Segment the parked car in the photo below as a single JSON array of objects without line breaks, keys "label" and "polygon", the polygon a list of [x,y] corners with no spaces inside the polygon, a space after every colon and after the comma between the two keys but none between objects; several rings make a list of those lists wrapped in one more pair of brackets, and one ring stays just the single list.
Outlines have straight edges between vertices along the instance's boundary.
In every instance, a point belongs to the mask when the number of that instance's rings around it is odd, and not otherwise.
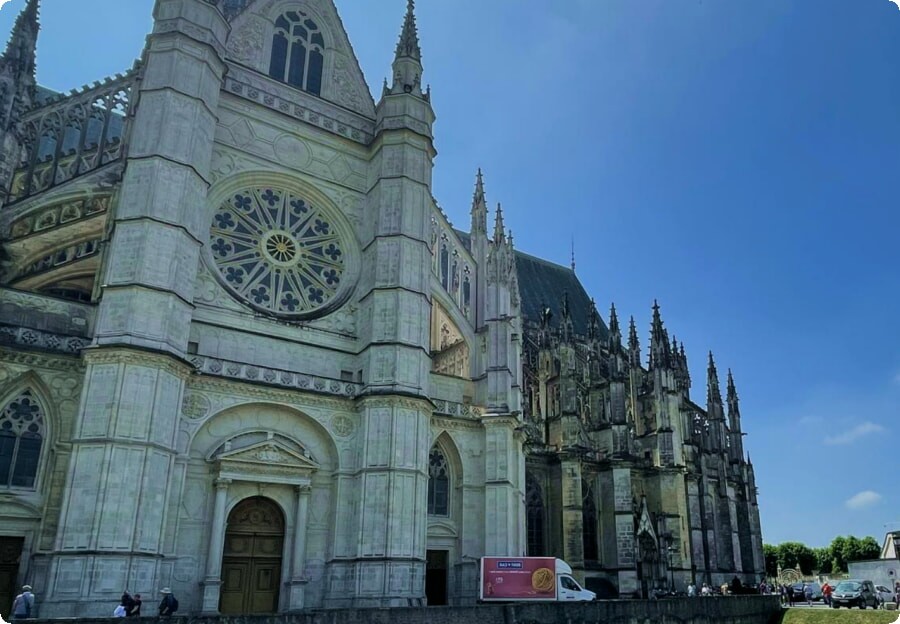
[{"label": "parked car", "polygon": [[882,605],[887,602],[896,602],[896,597],[893,591],[889,588],[883,585],[875,585],[875,591],[878,597],[878,601],[880,605]]},{"label": "parked car", "polygon": [[796,602],[805,600],[805,594],[803,588],[805,584],[812,589],[812,601],[819,601],[823,599],[822,586],[815,582],[799,582],[792,585],[794,593],[794,601]]},{"label": "parked car", "polygon": [[837,585],[832,596],[832,608],[846,607],[850,608],[855,606],[864,609],[870,606],[874,609],[878,608],[879,602],[873,581],[865,580],[850,579],[842,581]]}]

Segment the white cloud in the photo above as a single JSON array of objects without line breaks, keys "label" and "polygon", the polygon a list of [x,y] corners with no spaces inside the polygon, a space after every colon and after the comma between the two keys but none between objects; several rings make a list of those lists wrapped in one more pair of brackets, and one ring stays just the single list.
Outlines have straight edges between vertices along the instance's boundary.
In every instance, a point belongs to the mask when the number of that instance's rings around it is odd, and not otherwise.
[{"label": "white cloud", "polygon": [[850,509],[857,510],[872,506],[880,502],[883,498],[881,494],[870,490],[866,490],[858,493],[845,501],[845,506]]},{"label": "white cloud", "polygon": [[0,0],[0,9],[2,9],[4,5],[5,5],[11,0]]},{"label": "white cloud", "polygon": [[834,435],[825,437],[824,443],[828,445],[844,445],[849,444],[860,438],[871,434],[884,432],[885,428],[878,424],[866,421],[849,430],[842,431]]},{"label": "white cloud", "polygon": [[[900,0],[889,0],[898,6],[899,9],[900,7]],[[900,620],[900,618],[897,619]]]}]

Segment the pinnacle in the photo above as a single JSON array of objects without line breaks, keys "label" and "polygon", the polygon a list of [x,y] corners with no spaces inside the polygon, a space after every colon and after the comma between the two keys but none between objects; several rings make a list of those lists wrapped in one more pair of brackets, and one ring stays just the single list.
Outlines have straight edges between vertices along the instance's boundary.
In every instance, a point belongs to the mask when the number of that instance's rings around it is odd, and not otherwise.
[{"label": "pinnacle", "polygon": [[610,318],[609,329],[611,333],[619,333],[619,323],[614,302],[613,304],[612,302],[610,312]]},{"label": "pinnacle", "polygon": [[421,60],[421,53],[418,36],[415,14],[415,4],[414,0],[408,0],[406,13],[399,41],[396,49],[395,58],[408,57],[417,60]]},{"label": "pinnacle", "polygon": [[498,244],[504,241],[505,237],[505,229],[503,217],[502,207],[500,203],[498,203],[496,212],[494,234],[494,242]]}]

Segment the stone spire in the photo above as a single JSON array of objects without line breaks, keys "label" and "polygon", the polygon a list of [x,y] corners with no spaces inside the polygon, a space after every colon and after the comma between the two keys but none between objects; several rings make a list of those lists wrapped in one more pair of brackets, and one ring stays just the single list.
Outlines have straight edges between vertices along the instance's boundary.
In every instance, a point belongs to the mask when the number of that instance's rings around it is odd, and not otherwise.
[{"label": "stone spire", "polygon": [[[721,406],[722,400],[717,371],[713,355],[711,351],[709,352],[708,369],[708,399],[707,397],[708,406],[714,405]],[[713,414],[710,414],[710,418],[712,418]]]},{"label": "stone spire", "polygon": [[727,375],[727,399],[730,428],[737,431],[741,431],[739,404],[739,400],[733,378],[731,369],[729,367]]},{"label": "stone spire", "polygon": [[503,215],[501,203],[498,203],[496,212],[493,239],[495,244],[499,245],[505,242],[506,238]]},{"label": "stone spire", "polygon": [[486,236],[487,232],[487,208],[483,180],[482,170],[479,168],[477,172],[475,188],[471,212],[471,228],[470,235],[482,234]]},{"label": "stone spire", "polygon": [[565,290],[561,304],[561,320],[562,340],[567,343],[574,340],[574,327],[571,315],[570,305],[568,291]]},{"label": "stone spire", "polygon": [[654,300],[653,309],[653,314],[651,328],[650,363],[650,368],[661,367],[669,366],[669,349],[668,336],[661,319],[660,308],[656,300]]},{"label": "stone spire", "polygon": [[13,89],[18,92],[23,88],[28,90],[27,94],[17,93],[20,97],[24,95],[31,96],[36,83],[36,49],[38,36],[40,28],[39,19],[39,0],[27,0],[25,7],[16,19],[8,44],[0,59],[0,73],[6,77],[14,79]]},{"label": "stone spire", "polygon": [[391,94],[407,93],[422,97],[421,80],[423,69],[421,62],[421,52],[416,24],[414,0],[408,0],[407,9],[402,29],[395,53],[395,58],[392,65],[393,73],[393,83],[390,89]]},{"label": "stone spire", "polygon": [[415,14],[415,4],[414,0],[408,0],[407,5],[407,9],[400,37],[395,53],[396,58],[408,57],[417,60],[421,61],[421,51],[418,36]]},{"label": "stone spire", "polygon": [[620,343],[621,341],[621,333],[616,309],[614,303],[612,303],[610,311],[609,332],[611,337],[616,336],[617,337],[616,341]]},{"label": "stone spire", "polygon": [[629,350],[629,363],[632,368],[638,368],[640,365],[640,360],[641,356],[639,340],[634,317],[630,317],[629,336],[628,344]]}]

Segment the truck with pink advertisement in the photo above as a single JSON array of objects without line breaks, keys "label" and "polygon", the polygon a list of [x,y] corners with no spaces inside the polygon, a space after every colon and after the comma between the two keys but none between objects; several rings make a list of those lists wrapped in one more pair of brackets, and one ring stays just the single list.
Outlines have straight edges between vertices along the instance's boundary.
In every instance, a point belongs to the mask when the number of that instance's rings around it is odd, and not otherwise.
[{"label": "truck with pink advertisement", "polygon": [[583,588],[572,576],[572,569],[564,560],[550,557],[481,557],[479,600],[483,602],[542,601],[591,601],[596,599],[596,594]]}]

